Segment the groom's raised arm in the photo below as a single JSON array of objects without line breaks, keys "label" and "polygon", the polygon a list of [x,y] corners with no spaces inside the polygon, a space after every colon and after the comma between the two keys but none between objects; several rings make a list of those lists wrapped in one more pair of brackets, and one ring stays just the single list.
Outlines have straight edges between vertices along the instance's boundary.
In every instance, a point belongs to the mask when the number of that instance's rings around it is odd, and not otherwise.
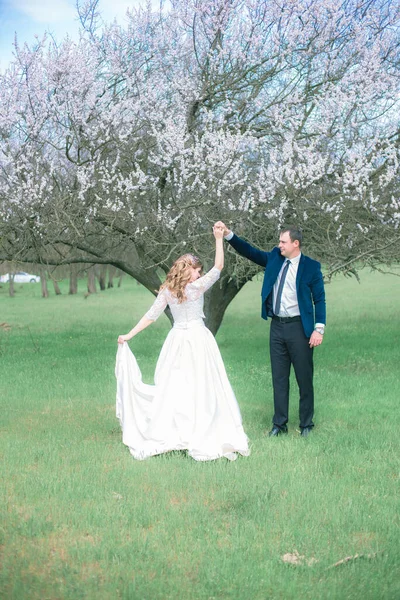
[{"label": "groom's raised arm", "polygon": [[233,248],[241,255],[247,258],[253,262],[263,267],[266,267],[271,252],[266,252],[258,249],[236,235],[230,230],[227,227],[222,221],[218,221],[215,225],[224,229],[224,237]]},{"label": "groom's raised arm", "polygon": [[224,237],[232,247],[241,255],[247,258],[253,262],[263,267],[266,267],[270,253],[258,249],[236,235],[232,232]]}]

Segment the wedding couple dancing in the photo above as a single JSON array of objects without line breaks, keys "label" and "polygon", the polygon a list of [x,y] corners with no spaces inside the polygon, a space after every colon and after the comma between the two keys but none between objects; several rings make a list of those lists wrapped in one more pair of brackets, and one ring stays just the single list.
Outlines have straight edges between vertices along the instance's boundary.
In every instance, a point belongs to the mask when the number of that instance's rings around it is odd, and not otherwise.
[{"label": "wedding couple dancing", "polygon": [[[262,318],[272,317],[270,336],[270,352],[274,398],[274,412],[273,423],[269,436],[277,436],[287,432],[289,400],[289,377],[291,365],[294,369],[300,393],[299,411],[301,436],[308,436],[313,427],[314,398],[313,383],[313,349],[322,343],[325,324],[325,294],[320,264],[301,253],[302,234],[298,228],[291,227],[281,230],[278,247],[269,252],[259,250],[237,236],[220,221],[213,226],[216,247],[214,267],[207,273],[202,275],[202,265],[198,257],[187,253],[175,261],[151,308],[128,334],[119,336],[116,367],[117,387],[116,411],[121,425],[124,444],[128,446],[133,457],[140,460],[174,450],[186,450],[193,459],[200,461],[212,460],[223,457],[233,461],[239,454],[246,456],[250,455],[248,440],[243,428],[239,407],[225,370],[224,364],[214,337],[204,324],[204,294],[219,278],[224,265],[224,237],[237,252],[265,269],[262,291]],[[144,384],[135,357],[126,343],[160,316],[168,304],[175,322],[165,341],[156,366],[155,385]]]}]

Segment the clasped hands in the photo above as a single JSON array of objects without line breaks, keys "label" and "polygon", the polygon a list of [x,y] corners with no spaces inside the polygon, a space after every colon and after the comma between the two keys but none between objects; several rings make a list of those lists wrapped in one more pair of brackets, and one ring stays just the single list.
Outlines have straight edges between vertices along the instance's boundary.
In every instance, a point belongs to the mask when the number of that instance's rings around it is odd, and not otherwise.
[{"label": "clasped hands", "polygon": [[213,228],[214,236],[215,234],[215,229],[222,230],[223,234],[222,237],[223,237],[229,234],[231,231],[222,221],[218,221],[214,224]]},{"label": "clasped hands", "polygon": [[224,233],[225,229],[224,226],[219,224],[220,223],[216,223],[213,227],[213,233],[216,240],[221,239],[223,239],[224,235],[227,235]]}]

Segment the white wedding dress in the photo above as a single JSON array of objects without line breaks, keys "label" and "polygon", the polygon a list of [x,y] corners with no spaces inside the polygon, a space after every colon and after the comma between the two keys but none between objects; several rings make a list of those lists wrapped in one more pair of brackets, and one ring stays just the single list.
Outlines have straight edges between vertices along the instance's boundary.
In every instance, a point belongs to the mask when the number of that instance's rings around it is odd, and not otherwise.
[{"label": "white wedding dress", "polygon": [[139,366],[127,343],[119,344],[116,363],[117,392],[116,401],[116,413],[121,425],[124,444],[128,446],[133,457],[139,460],[174,450],[187,450],[191,457],[199,461],[213,460],[222,457],[232,460],[236,459],[238,453],[249,456],[248,440],[242,426],[240,411],[233,391],[229,382],[219,350],[213,335],[204,325],[203,314],[204,293],[219,279],[220,271],[214,267],[207,274],[186,286],[185,293],[187,299],[181,303],[166,289],[162,289],[146,316],[155,321],[169,304],[175,322],[165,341],[156,366],[155,386],[143,383]]}]

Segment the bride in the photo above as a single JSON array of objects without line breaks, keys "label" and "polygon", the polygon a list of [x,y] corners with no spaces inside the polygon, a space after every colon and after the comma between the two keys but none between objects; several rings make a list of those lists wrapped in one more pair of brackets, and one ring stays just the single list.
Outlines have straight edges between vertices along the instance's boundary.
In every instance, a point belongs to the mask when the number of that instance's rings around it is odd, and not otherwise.
[{"label": "bride", "polygon": [[[175,261],[151,308],[129,333],[118,337],[119,344],[116,365],[117,390],[116,411],[122,429],[123,441],[135,459],[142,460],[155,455],[175,450],[186,450],[193,459],[203,461],[224,457],[234,461],[238,454],[249,456],[248,440],[242,426],[240,411],[233,391],[229,382],[217,344],[211,332],[205,327],[203,310],[204,294],[219,278],[224,264],[223,228],[215,226],[213,231],[216,242],[215,265],[207,274],[201,276],[202,266],[197,256],[185,254]],[[174,324],[165,341],[156,366],[155,385],[144,384],[135,358],[126,342],[155,321],[162,313],[168,304],[174,320]]]}]

